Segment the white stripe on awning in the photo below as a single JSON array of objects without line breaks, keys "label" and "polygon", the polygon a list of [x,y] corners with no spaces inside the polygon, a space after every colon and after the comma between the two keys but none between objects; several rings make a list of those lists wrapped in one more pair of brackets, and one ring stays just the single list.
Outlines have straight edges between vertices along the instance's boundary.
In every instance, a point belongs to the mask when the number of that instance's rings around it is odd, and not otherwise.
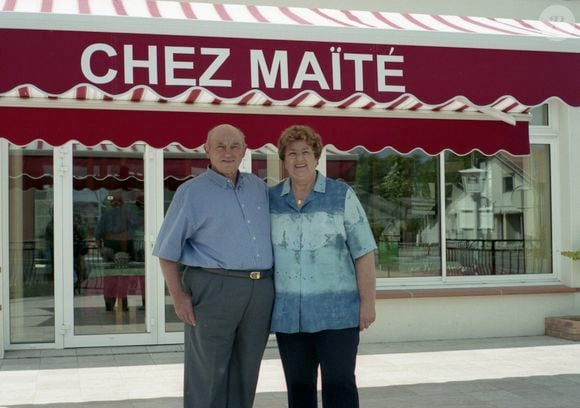
[{"label": "white stripe on awning", "polygon": [[[262,106],[267,101],[275,106],[315,107],[319,109],[332,109],[341,108],[358,109],[371,111],[390,110],[403,112],[411,109],[415,111],[426,112],[479,112],[479,107],[471,104],[466,106],[466,102],[462,100],[452,100],[441,104],[431,105],[423,103],[412,95],[406,94],[389,103],[379,103],[364,94],[355,95],[341,101],[333,102],[328,101],[311,91],[305,91],[290,100],[282,101],[274,101],[258,90],[251,91],[235,98],[228,99],[220,98],[203,88],[194,88],[172,98],[163,98],[147,86],[138,86],[127,92],[117,95],[110,95],[90,84],[81,84],[62,94],[57,95],[47,94],[32,85],[20,86],[3,94],[3,98],[21,98],[77,100],[99,100],[131,102],[159,102],[236,105],[251,106]],[[530,108],[511,97],[502,97],[489,107],[500,111],[513,114],[526,113]],[[189,100],[192,90],[198,93],[194,101]]]},{"label": "white stripe on awning", "polygon": [[0,12],[20,12],[54,14],[88,14],[96,16],[115,16],[124,15],[128,17],[149,18],[165,18],[187,20],[191,18],[186,10],[190,10],[196,20],[218,22],[228,21],[246,23],[294,25],[309,25],[331,27],[350,27],[395,30],[399,27],[403,30],[444,32],[449,33],[465,32],[480,34],[512,35],[569,38],[580,38],[580,27],[576,24],[564,22],[552,22],[524,21],[525,25],[533,27],[531,30],[523,26],[518,19],[473,17],[463,17],[444,15],[413,14],[364,11],[348,11],[320,8],[259,6],[245,5],[171,2],[158,0],[63,0],[53,1],[31,0],[0,0]]}]

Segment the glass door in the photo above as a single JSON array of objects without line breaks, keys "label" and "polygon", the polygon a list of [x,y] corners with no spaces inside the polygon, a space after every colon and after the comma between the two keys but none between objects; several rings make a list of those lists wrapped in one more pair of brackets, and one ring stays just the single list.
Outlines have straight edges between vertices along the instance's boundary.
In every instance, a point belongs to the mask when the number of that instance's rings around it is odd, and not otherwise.
[{"label": "glass door", "polygon": [[[50,345],[55,342],[55,275],[53,231],[53,148],[40,142],[35,142],[25,146],[18,146],[9,144],[7,165],[9,181],[7,195],[2,190],[3,204],[7,206],[8,213],[7,234],[3,236],[8,244],[6,272],[8,279],[4,281],[8,296],[3,303],[8,321],[8,345],[18,347],[25,344]],[[0,278],[6,278],[3,273]]]},{"label": "glass door", "polygon": [[147,314],[152,308],[147,306],[147,294],[145,232],[145,196],[144,145],[136,144],[127,148],[120,148],[110,144],[102,144],[91,147],[72,144],[72,189],[64,189],[63,218],[72,224],[64,230],[69,232],[69,274],[64,277],[65,298],[69,300],[65,305],[65,346],[137,344],[146,344],[154,341]]}]

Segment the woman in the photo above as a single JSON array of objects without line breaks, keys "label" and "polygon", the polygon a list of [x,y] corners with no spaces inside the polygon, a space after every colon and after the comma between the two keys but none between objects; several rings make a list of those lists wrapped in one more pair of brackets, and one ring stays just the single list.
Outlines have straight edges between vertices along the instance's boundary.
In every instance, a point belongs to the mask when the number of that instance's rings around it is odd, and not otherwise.
[{"label": "woman", "polygon": [[357,408],[359,404],[354,371],[360,331],[368,328],[375,318],[375,286],[374,253],[376,245],[364,211],[354,192],[347,184],[329,179],[315,170],[323,148],[321,139],[311,128],[304,126],[292,126],[283,132],[278,142],[279,155],[290,178],[270,189],[270,207],[272,218],[272,234],[275,262],[275,303],[272,320],[272,329],[276,334],[288,390],[289,408],[317,408],[316,390],[318,366],[321,370],[323,406],[327,408]]}]

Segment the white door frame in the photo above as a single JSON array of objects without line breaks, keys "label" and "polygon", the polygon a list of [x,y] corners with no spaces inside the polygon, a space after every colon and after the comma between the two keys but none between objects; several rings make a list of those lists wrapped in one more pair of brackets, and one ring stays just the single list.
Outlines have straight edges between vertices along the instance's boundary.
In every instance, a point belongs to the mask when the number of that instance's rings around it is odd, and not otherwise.
[{"label": "white door frame", "polygon": [[168,344],[183,343],[183,332],[166,332],[165,299],[165,282],[159,264],[158,258],[152,255],[152,251],[156,241],[157,234],[160,228],[164,218],[164,161],[163,149],[158,149],[147,146],[146,153],[145,180],[146,178],[145,196],[146,200],[145,213],[146,232],[147,242],[146,246],[147,272],[151,278],[148,293],[151,294],[150,298],[155,298],[155,314],[157,318],[152,320],[151,325],[156,334],[158,344]]}]

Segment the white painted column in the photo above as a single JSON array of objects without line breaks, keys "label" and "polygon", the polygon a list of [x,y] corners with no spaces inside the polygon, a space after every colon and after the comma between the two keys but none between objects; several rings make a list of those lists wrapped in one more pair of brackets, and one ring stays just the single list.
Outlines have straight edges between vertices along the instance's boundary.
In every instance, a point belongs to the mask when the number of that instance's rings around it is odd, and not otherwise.
[{"label": "white painted column", "polygon": [[573,261],[560,255],[561,250],[580,250],[580,169],[578,165],[578,158],[580,154],[580,108],[573,108],[558,102],[558,111],[556,117],[550,119],[556,121],[559,143],[559,151],[555,152],[559,156],[552,155],[551,159],[554,164],[552,167],[555,171],[553,190],[553,209],[555,240],[554,266],[560,265],[561,278],[565,284],[575,287],[580,287],[580,261]]},{"label": "white painted column", "polygon": [[9,298],[8,293],[8,240],[9,238],[8,223],[8,143],[5,139],[0,139],[0,232],[0,359],[4,359],[4,354],[5,344],[9,342],[7,337],[9,316],[4,317],[7,312],[6,306]]},{"label": "white painted column", "polygon": [[248,148],[243,158],[239,168],[240,172],[244,172],[251,173],[252,171],[252,150]]},{"label": "white painted column", "polygon": [[321,155],[318,162],[317,168],[316,168],[321,174],[326,176],[327,172],[327,157],[326,146],[324,146],[322,150]]}]

